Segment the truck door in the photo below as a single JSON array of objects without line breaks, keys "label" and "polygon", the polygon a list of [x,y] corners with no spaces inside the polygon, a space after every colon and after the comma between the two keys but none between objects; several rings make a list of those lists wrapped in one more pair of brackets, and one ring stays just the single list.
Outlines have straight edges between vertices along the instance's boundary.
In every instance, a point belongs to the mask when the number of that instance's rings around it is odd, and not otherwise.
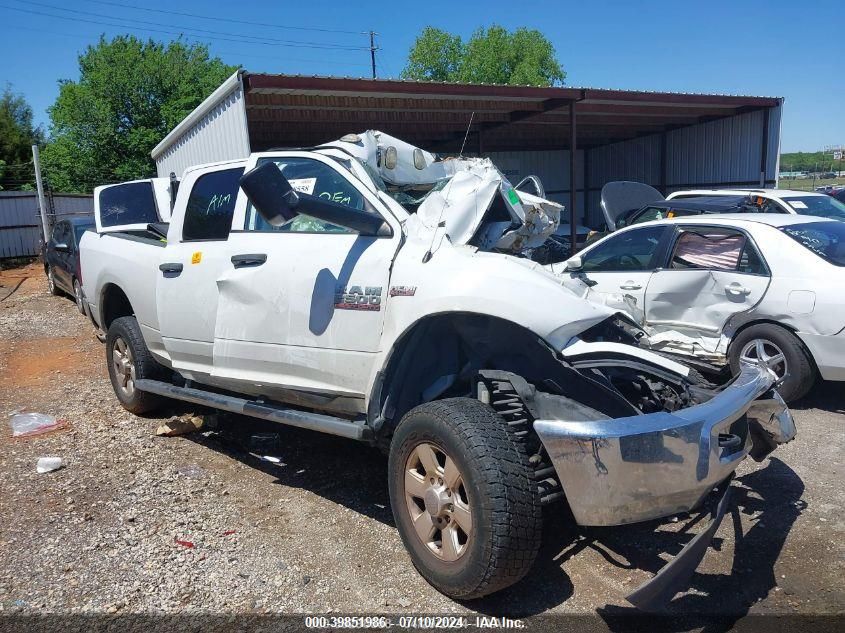
[{"label": "truck door", "polygon": [[168,229],[167,245],[162,249],[156,286],[156,306],[162,341],[174,367],[187,378],[208,382],[212,364],[214,335],[218,300],[218,280],[231,266],[226,245],[230,234],[244,162],[240,162],[188,172],[178,195],[177,208],[185,210],[183,214],[176,214]]},{"label": "truck door", "polygon": [[667,266],[656,270],[650,278],[645,295],[645,324],[652,332],[666,332],[674,329],[683,334],[718,340],[727,321],[734,315],[749,310],[759,303],[769,286],[770,274],[762,257],[750,237],[741,230],[703,225],[688,225],[680,228],[671,248]]},{"label": "truck door", "polygon": [[338,408],[355,410],[362,407],[370,372],[380,346],[391,264],[401,240],[401,226],[372,191],[336,160],[311,153],[282,152],[252,157],[247,167],[273,160],[296,189],[383,216],[393,230],[388,237],[365,237],[349,230],[301,214],[281,227],[270,227],[248,203],[235,218],[235,228],[226,244],[226,263],[217,283],[219,294],[214,342],[214,377],[242,391],[253,389],[271,398],[317,402],[330,409],[336,399]]}]

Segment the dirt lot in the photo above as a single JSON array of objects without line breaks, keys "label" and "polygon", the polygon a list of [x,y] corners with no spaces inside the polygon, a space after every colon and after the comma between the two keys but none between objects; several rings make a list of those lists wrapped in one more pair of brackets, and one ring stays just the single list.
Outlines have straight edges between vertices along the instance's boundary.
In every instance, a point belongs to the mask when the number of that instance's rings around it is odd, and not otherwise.
[{"label": "dirt lot", "polygon": [[[281,427],[280,464],[263,461],[241,449],[227,434],[205,433],[175,438],[155,437],[154,430],[168,416],[193,410],[178,406],[153,418],[138,418],[120,409],[106,375],[103,346],[70,300],[48,296],[44,274],[35,266],[0,272],[0,411],[4,411],[0,447],[0,609],[5,613],[471,613],[526,617],[543,613],[598,614],[606,621],[627,610],[624,595],[649,578],[703,526],[687,518],[620,529],[574,530],[557,506],[547,522],[545,544],[533,574],[517,586],[492,598],[461,605],[437,593],[415,572],[393,526],[385,480],[386,461],[378,452],[332,437]],[[749,460],[739,470],[733,504],[688,593],[678,595],[668,609],[670,613],[724,614],[732,619],[748,614],[824,614],[845,612],[845,543],[843,450],[845,446],[845,395],[841,386],[827,383],[794,408],[800,437],[759,465]],[[23,407],[67,420],[65,430],[24,440],[11,438],[5,415]],[[49,474],[35,474],[36,459],[50,455],[63,457],[67,467]],[[224,418],[223,429],[236,429],[245,419]]]}]

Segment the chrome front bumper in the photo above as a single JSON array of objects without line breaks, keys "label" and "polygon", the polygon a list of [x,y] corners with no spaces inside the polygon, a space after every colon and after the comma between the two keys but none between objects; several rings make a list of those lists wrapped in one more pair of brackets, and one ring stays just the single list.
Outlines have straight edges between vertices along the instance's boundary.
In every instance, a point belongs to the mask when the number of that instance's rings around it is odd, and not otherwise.
[{"label": "chrome front bumper", "polygon": [[761,459],[777,445],[791,440],[795,435],[794,422],[785,404],[773,388],[776,376],[763,366],[745,364],[736,379],[709,401],[682,410],[596,421],[535,420],[534,427],[551,459],[577,523],[581,525],[610,526],[654,519],[694,509],[713,488],[728,477],[751,451],[756,459]]}]

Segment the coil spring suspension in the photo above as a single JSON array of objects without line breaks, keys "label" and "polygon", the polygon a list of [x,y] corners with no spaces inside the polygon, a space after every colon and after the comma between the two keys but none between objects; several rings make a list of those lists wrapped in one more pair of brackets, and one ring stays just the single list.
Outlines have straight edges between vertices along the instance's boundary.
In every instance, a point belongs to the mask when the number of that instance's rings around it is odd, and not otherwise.
[{"label": "coil spring suspension", "polygon": [[[564,498],[564,494],[556,472],[550,461],[542,444],[533,429],[534,418],[513,383],[505,377],[491,377],[489,372],[484,372],[489,375],[482,375],[480,384],[487,393],[479,393],[481,399],[494,408],[507,424],[509,433],[525,445],[527,452],[530,456],[529,460],[534,469],[534,478],[539,492],[541,503],[545,505]],[[495,372],[500,375],[505,372]]]}]

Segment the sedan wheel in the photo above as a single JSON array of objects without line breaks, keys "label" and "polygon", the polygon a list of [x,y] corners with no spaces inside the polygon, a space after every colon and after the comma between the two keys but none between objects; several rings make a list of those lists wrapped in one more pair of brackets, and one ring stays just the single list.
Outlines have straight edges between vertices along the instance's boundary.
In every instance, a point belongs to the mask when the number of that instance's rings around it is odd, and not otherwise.
[{"label": "sedan wheel", "polygon": [[84,315],[85,313],[81,284],[78,280],[74,280],[73,284],[74,296],[76,303],[78,309],[80,313]]},{"label": "sedan wheel", "polygon": [[425,546],[440,559],[449,562],[458,560],[469,547],[472,530],[472,514],[462,475],[455,462],[440,448],[433,444],[424,442],[414,448],[406,462],[404,488],[407,509],[417,535]]},{"label": "sedan wheel", "polygon": [[787,374],[788,368],[786,357],[782,350],[772,341],[765,339],[753,339],[745,344],[742,348],[740,354],[741,359],[755,364],[761,360],[776,374],[778,378],[782,378]]},{"label": "sedan wheel", "polygon": [[48,267],[47,274],[48,285],[48,289],[51,295],[58,295],[59,293],[55,282],[55,278],[54,273],[52,267]]}]

